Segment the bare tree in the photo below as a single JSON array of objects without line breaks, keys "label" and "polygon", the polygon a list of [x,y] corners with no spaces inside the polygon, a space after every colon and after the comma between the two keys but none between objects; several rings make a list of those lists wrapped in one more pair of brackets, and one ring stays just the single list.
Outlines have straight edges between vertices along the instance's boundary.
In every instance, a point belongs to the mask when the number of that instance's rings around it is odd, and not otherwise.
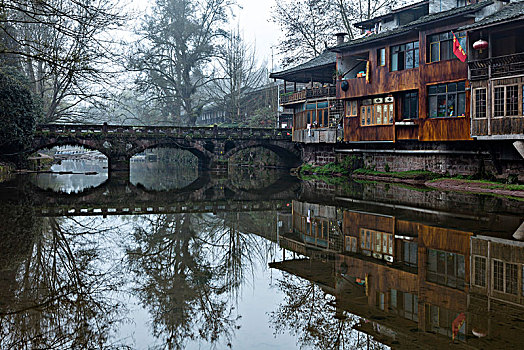
[{"label": "bare tree", "polygon": [[326,48],[334,43],[334,34],[343,31],[347,32],[352,39],[358,35],[352,23],[372,18],[384,13],[401,2],[397,0],[339,0],[335,1],[325,0],[277,0],[276,5],[273,9],[272,20],[279,25],[284,33],[284,37],[278,46],[280,52],[283,56],[283,66],[287,66],[305,61],[321,54]]},{"label": "bare tree", "polygon": [[143,39],[136,49],[130,62],[131,68],[140,72],[137,82],[142,91],[152,91],[164,108],[164,113],[170,115],[171,119],[180,123],[184,114],[183,122],[193,125],[205,102],[198,98],[199,90],[212,79],[208,67],[210,60],[218,56],[218,43],[225,37],[226,33],[222,28],[229,20],[231,8],[235,0],[157,0],[152,15],[147,17],[139,34]]},{"label": "bare tree", "polygon": [[283,61],[283,65],[288,66],[318,56],[332,40],[332,35],[336,30],[332,16],[337,13],[332,1],[326,0],[302,0],[298,1],[284,0],[278,0],[273,10],[273,15],[272,20],[279,25],[284,33],[284,37],[278,46],[280,53],[284,55]]},{"label": "bare tree", "polygon": [[242,115],[250,101],[246,98],[245,94],[262,85],[266,80],[267,70],[258,65],[255,48],[245,42],[238,29],[236,32],[229,33],[226,43],[220,51],[220,59],[216,61],[216,79],[209,84],[207,90],[211,99],[224,108],[227,118],[232,122],[240,122]]},{"label": "bare tree", "polygon": [[92,98],[98,96],[97,89],[107,83],[107,73],[113,58],[110,48],[112,42],[110,31],[117,28],[123,20],[115,1],[107,0],[57,0],[41,1],[19,0],[5,0],[0,2],[0,43],[9,43],[0,47],[0,54],[3,64],[9,63],[23,70],[30,81],[34,94],[41,98],[45,114],[45,121],[51,121],[72,113],[75,107]]}]

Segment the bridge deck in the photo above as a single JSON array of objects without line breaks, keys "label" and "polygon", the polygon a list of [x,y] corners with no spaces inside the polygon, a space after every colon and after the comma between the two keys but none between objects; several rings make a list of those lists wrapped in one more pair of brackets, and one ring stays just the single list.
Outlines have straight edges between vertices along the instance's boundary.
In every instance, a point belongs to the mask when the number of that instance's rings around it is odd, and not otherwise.
[{"label": "bridge deck", "polygon": [[229,128],[207,127],[177,127],[155,126],[125,126],[103,125],[63,124],[44,124],[37,127],[36,136],[61,135],[67,135],[75,137],[81,136],[84,137],[105,135],[106,137],[115,135],[132,135],[140,137],[164,137],[187,138],[212,139],[247,139],[258,138],[276,140],[291,140],[291,130],[287,129],[271,128]]}]

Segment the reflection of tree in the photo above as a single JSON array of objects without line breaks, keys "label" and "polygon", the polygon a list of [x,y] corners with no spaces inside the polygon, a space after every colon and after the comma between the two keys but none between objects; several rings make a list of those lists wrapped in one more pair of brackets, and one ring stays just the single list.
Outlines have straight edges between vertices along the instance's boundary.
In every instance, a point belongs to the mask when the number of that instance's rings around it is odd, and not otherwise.
[{"label": "reflection of tree", "polygon": [[152,316],[153,334],[170,348],[183,348],[189,340],[207,342],[217,347],[219,343],[228,343],[232,338],[237,319],[233,314],[240,288],[248,283],[255,263],[264,259],[264,253],[267,249],[265,241],[254,235],[242,233],[239,223],[238,213],[226,213],[222,218],[209,214],[185,214],[142,217],[135,223],[134,236],[135,244],[128,248],[128,257],[131,269],[137,279],[136,293]]},{"label": "reflection of tree", "polygon": [[[301,347],[319,349],[383,349],[387,347],[353,329],[359,321],[358,317],[336,309],[335,297],[325,292],[313,282],[299,278],[287,273],[278,283],[278,289],[284,293],[285,298],[276,311],[271,313],[271,321],[276,333],[283,333],[287,331],[298,338],[297,342]],[[330,270],[325,272],[329,274]]]},{"label": "reflection of tree", "polygon": [[[0,300],[10,300],[4,305],[0,304],[0,348],[98,348],[106,344],[119,307],[108,296],[117,286],[112,279],[112,274],[95,263],[100,251],[94,235],[98,230],[88,223],[81,224],[73,220],[39,219],[26,234],[32,235],[32,243],[17,266],[11,265],[9,270],[0,271],[2,273],[15,270],[11,277],[7,286],[0,287]],[[32,218],[19,216],[14,224],[19,225]]]},{"label": "reflection of tree", "polygon": [[198,339],[214,343],[221,337],[229,338],[234,321],[231,316],[231,309],[227,304],[227,299],[224,295],[227,289],[216,262],[210,259],[205,242],[200,238],[196,228],[205,223],[200,215],[183,214],[181,215],[164,215],[141,218],[134,231],[136,246],[128,248],[128,255],[131,268],[139,279],[137,290],[138,296],[149,310],[153,319],[153,330],[156,337],[161,338],[168,348],[183,348],[186,341]]}]

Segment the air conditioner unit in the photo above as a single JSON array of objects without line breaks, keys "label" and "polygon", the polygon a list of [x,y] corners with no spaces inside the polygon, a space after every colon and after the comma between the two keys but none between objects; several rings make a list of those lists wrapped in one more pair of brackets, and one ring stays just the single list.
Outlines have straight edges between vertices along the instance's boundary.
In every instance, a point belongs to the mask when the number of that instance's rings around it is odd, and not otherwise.
[{"label": "air conditioner unit", "polygon": [[373,100],[374,104],[379,104],[383,103],[383,98],[374,98]]},{"label": "air conditioner unit", "polygon": [[385,102],[388,103],[394,102],[394,97],[390,96],[385,98]]},{"label": "air conditioner unit", "polygon": [[394,260],[393,256],[391,256],[385,255],[384,258],[386,261],[392,263]]}]

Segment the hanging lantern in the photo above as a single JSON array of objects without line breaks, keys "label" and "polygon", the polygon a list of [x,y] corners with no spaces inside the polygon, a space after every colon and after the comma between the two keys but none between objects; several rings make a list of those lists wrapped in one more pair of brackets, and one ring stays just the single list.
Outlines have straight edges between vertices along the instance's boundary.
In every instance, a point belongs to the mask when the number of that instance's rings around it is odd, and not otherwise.
[{"label": "hanging lantern", "polygon": [[473,47],[475,50],[479,50],[479,54],[480,52],[481,54],[483,49],[487,49],[489,45],[488,42],[482,39],[480,39],[473,43]]}]

